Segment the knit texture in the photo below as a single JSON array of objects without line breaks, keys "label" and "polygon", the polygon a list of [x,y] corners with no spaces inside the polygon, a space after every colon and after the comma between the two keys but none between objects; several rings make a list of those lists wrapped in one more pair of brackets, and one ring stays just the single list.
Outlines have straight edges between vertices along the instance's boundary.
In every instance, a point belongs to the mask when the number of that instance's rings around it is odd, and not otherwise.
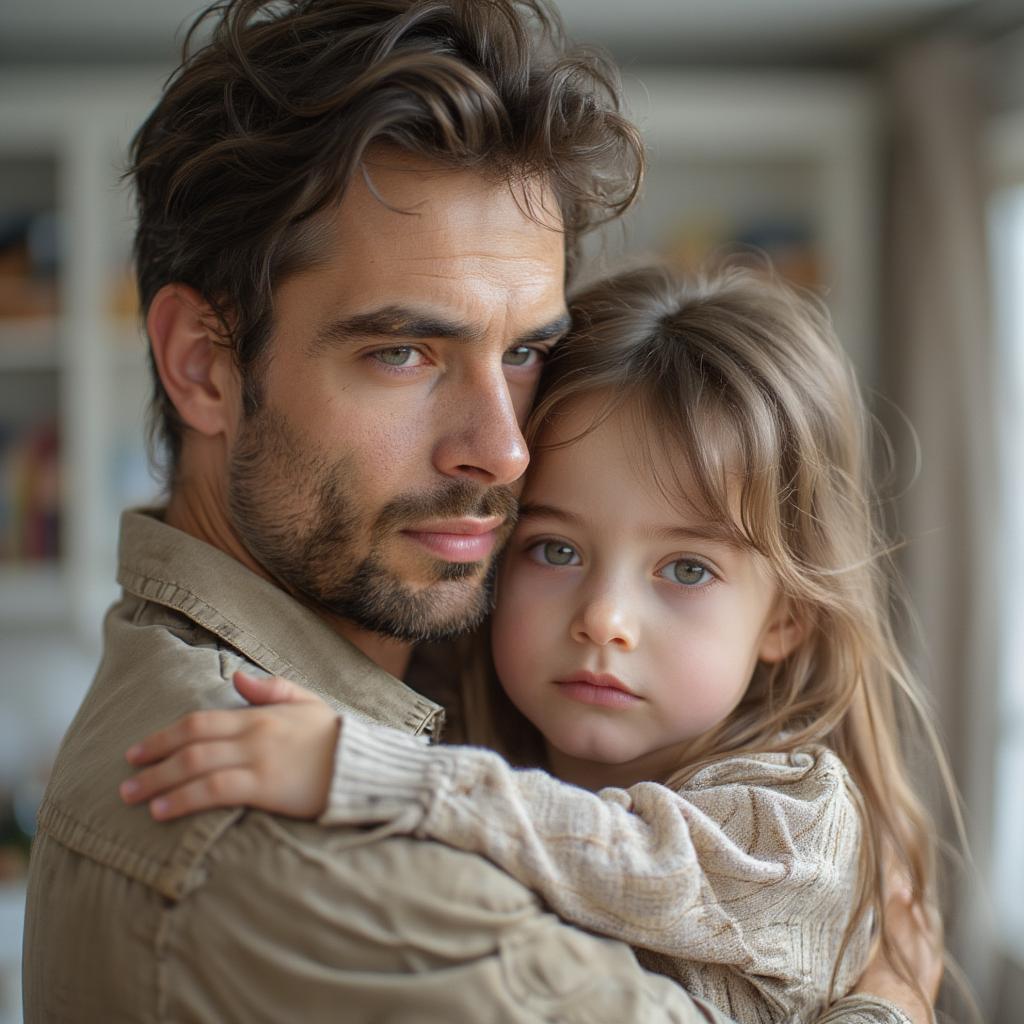
[{"label": "knit texture", "polygon": [[564,920],[632,944],[645,965],[671,977],[744,1024],[816,1021],[906,1021],[901,1011],[877,1000],[856,997],[826,1011],[831,998],[847,993],[865,966],[870,940],[870,921],[860,921],[839,965],[835,992],[830,987],[857,889],[861,826],[851,781],[840,759],[824,748],[726,758],[697,772],[679,791],[653,782],[593,793],[558,781],[542,771],[513,769],[495,753],[477,748],[433,746],[418,737],[345,718],[341,731],[324,824],[391,822],[396,829],[482,855],[537,892]]}]

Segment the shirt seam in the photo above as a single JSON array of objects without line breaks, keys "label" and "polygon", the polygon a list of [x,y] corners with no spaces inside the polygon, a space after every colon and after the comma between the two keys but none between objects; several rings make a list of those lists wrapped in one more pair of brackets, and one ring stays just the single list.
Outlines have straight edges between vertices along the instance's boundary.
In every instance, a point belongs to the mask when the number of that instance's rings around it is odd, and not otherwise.
[{"label": "shirt seam", "polygon": [[242,809],[214,813],[208,817],[198,818],[194,826],[184,834],[168,862],[160,862],[123,845],[119,841],[100,832],[49,801],[44,801],[37,816],[38,828],[66,848],[97,863],[108,870],[112,870],[145,884],[169,899],[179,900],[200,885],[206,875],[201,865],[205,854],[221,835],[245,813]]}]

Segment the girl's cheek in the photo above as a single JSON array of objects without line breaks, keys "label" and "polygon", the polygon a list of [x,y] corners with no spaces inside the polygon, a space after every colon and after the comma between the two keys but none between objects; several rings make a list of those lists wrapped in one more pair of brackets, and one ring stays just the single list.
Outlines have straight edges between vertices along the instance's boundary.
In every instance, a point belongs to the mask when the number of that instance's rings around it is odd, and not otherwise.
[{"label": "girl's cheek", "polygon": [[510,643],[515,643],[517,635],[521,637],[523,612],[528,610],[529,602],[524,600],[524,589],[521,585],[521,575],[505,566],[499,574],[496,581],[494,611],[491,617],[491,632],[492,646],[495,650],[506,647]]},{"label": "girl's cheek", "polygon": [[500,608],[501,603],[522,605],[535,597],[542,596],[544,589],[543,580],[544,574],[525,552],[510,552],[497,576],[496,587],[496,599]]}]

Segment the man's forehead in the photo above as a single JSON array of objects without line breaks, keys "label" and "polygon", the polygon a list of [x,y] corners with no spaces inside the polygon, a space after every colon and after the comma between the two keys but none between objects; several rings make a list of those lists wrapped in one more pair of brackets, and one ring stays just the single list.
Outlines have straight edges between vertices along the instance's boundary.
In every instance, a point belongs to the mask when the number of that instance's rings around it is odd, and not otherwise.
[{"label": "man's forehead", "polygon": [[[362,287],[387,287],[393,298],[411,294],[443,304],[480,302],[487,306],[504,300],[527,305],[561,303],[565,273],[565,241],[560,222],[526,207],[529,196],[513,194],[506,182],[482,181],[479,175],[466,171],[444,171],[419,179],[402,170],[399,181],[363,182],[353,187],[337,211],[333,227],[333,246],[337,268]],[[532,197],[542,204],[544,195]]]},{"label": "man's forehead", "polygon": [[[336,210],[334,225],[340,244],[362,241],[371,233],[376,239],[419,244],[437,243],[454,258],[478,255],[481,233],[488,240],[548,236],[548,242],[564,250],[564,233],[559,202],[547,180],[537,176],[511,179],[480,169],[451,168],[412,159],[406,162],[367,163],[354,178]],[[458,246],[458,239],[466,234],[466,245]]]}]

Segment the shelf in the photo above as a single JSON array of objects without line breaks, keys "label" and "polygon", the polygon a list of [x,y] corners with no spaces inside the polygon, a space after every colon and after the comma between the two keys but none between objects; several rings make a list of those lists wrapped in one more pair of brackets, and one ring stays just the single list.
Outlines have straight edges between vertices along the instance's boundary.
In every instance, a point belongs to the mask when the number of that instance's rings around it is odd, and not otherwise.
[{"label": "shelf", "polygon": [[15,318],[0,319],[0,372],[26,370],[31,371],[59,369],[58,320],[54,317],[32,317],[23,319]]},{"label": "shelf", "polygon": [[59,563],[53,562],[34,563],[0,563],[0,621],[6,627],[15,624],[51,623],[66,620],[68,616],[69,606],[65,573]]},{"label": "shelf", "polygon": [[0,1024],[11,1024],[22,1019],[20,1009],[21,1001],[20,966],[26,890],[24,881],[0,883]]},{"label": "shelf", "polygon": [[24,881],[0,881],[0,965],[17,964],[21,953],[21,939],[26,889]]},{"label": "shelf", "polygon": [[[0,373],[27,371],[60,370],[62,365],[60,350],[60,323],[56,317],[23,318],[0,318]],[[109,350],[116,366],[128,369],[147,369],[147,347],[140,327],[135,321],[115,319],[100,330],[109,340]]]},{"label": "shelf", "polygon": [[148,344],[145,340],[142,327],[135,319],[119,319],[113,320],[110,335],[110,349],[113,353],[116,367],[130,370],[148,370]]}]

